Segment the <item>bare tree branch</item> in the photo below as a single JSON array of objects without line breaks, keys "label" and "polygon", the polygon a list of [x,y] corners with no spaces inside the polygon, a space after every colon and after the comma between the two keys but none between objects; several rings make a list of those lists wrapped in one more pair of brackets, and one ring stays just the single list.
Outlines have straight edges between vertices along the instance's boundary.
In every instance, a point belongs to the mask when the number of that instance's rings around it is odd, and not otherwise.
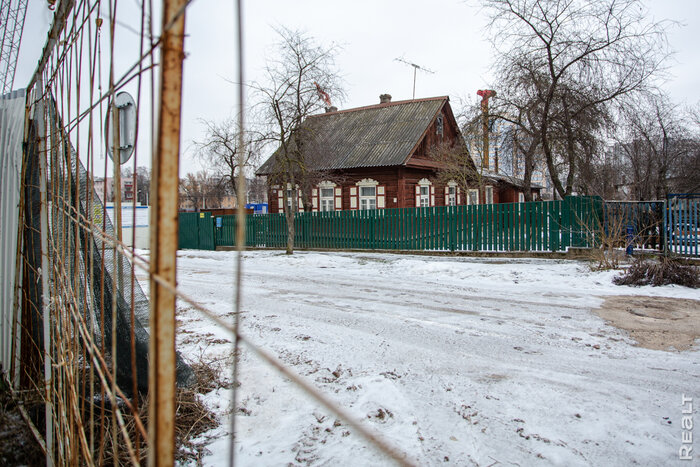
[{"label": "bare tree branch", "polygon": [[[537,125],[536,132],[555,191],[562,197],[572,193],[581,167],[581,154],[591,153],[595,133],[601,130],[600,119],[606,118],[606,106],[624,96],[652,88],[668,57],[666,35],[670,23],[648,21],[641,0],[484,0],[491,17],[489,28],[497,54],[497,79],[513,92],[508,98],[522,109],[534,104],[533,120]],[[519,83],[519,91],[512,88],[513,82]]]},{"label": "bare tree branch", "polygon": [[268,175],[268,182],[283,189],[283,200],[288,229],[287,253],[292,254],[294,243],[294,221],[297,208],[298,190],[302,190],[302,197],[305,208],[310,209],[311,189],[322,173],[315,169],[315,159],[324,156],[311,125],[304,125],[308,117],[324,110],[324,103],[318,92],[318,86],[337,103],[344,99],[340,76],[335,65],[335,57],[340,49],[337,45],[325,46],[317,44],[312,37],[300,31],[280,28],[276,30],[280,37],[276,59],[269,60],[265,69],[266,79],[262,82],[255,82],[251,86],[256,92],[259,103],[258,108],[262,123],[266,126],[268,138],[279,146],[270,164],[271,171]]}]

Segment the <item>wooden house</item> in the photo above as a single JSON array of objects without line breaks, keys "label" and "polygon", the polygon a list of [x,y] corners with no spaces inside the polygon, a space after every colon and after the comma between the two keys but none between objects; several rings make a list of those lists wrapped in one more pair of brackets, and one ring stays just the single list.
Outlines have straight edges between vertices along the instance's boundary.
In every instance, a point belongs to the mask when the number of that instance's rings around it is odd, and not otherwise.
[{"label": "wooden house", "polygon": [[[305,197],[312,211],[372,209],[439,206],[463,204],[504,203],[522,201],[522,182],[508,177],[484,173],[480,183],[466,193],[454,180],[441,184],[437,182],[437,174],[440,164],[431,158],[431,149],[441,144],[463,144],[462,137],[447,96],[391,102],[391,96],[384,94],[376,105],[338,111],[332,107],[325,113],[309,117],[305,124],[313,128],[313,145],[320,156],[311,158],[315,170],[327,177],[314,181],[310,195]],[[271,181],[268,190],[269,213],[283,212],[283,187]],[[279,169],[276,161],[277,151],[257,171],[258,176],[271,176]],[[300,192],[298,205],[300,210],[304,209]]]}]

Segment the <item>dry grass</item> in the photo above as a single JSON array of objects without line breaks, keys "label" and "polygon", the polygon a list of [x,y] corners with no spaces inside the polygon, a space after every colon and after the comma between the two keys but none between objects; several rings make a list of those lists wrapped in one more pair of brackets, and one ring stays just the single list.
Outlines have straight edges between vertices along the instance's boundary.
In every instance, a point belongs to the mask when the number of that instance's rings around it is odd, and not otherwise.
[{"label": "dry grass", "polygon": [[[195,375],[195,383],[190,387],[176,389],[175,440],[177,461],[201,465],[201,459],[206,452],[207,440],[196,439],[202,434],[218,426],[219,422],[215,414],[206,407],[201,400],[200,395],[225,386],[225,382],[221,378],[221,362],[205,362],[201,360],[190,365]],[[109,398],[104,398],[104,416],[100,416],[102,409],[102,399],[98,396],[95,401],[95,460],[98,465],[127,465],[132,464],[121,430],[117,432],[118,451],[116,464],[113,452],[114,441],[112,431],[112,409]],[[138,443],[138,457],[141,464],[147,463],[148,450],[145,439],[138,435],[135,418],[123,401],[119,400],[118,404],[121,410],[129,437],[134,448]],[[138,414],[144,426],[148,427],[149,399],[139,397]],[[103,434],[101,454],[97,445],[101,430]],[[86,413],[85,420],[90,418]]]},{"label": "dry grass", "polygon": [[181,461],[196,461],[198,466],[201,462],[201,457],[205,453],[207,441],[192,441],[202,434],[218,426],[219,422],[215,415],[200,401],[199,394],[205,394],[211,391],[226,386],[221,376],[221,369],[219,365],[212,362],[207,363],[200,361],[191,365],[195,375],[195,384],[190,388],[177,390],[176,430],[177,459]]},{"label": "dry grass", "polygon": [[672,284],[684,286],[692,288],[700,288],[700,269],[690,264],[685,264],[677,260],[668,258],[662,258],[659,260],[652,260],[638,259],[623,273],[612,280],[617,285],[642,286],[646,285],[659,286]]}]

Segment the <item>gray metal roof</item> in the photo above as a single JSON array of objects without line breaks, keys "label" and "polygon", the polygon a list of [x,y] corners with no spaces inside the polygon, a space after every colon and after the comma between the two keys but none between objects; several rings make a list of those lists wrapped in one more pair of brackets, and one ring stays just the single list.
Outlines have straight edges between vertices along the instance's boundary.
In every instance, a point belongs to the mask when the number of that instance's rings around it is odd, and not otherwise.
[{"label": "gray metal roof", "polygon": [[[316,115],[308,118],[304,125],[309,131],[312,142],[310,146],[317,149],[319,157],[313,157],[315,169],[322,170],[329,170],[403,165],[408,159],[430,124],[449,98],[443,97],[402,101]],[[274,161],[279,149],[256,171],[260,175],[273,173]]]},{"label": "gray metal roof", "polygon": [[[483,178],[489,179],[495,182],[504,182],[519,188],[524,188],[525,184],[524,179],[519,178],[511,176],[504,174],[500,174],[489,171],[487,171],[482,174]],[[530,189],[542,189],[545,187],[531,182]]]}]

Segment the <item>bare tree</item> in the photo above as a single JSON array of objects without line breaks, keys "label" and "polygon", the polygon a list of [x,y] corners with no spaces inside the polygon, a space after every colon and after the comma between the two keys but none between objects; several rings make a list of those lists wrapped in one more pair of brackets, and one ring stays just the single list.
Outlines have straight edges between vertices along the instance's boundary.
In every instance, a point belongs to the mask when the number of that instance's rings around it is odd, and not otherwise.
[{"label": "bare tree", "polygon": [[[227,188],[238,200],[237,185],[237,178],[241,163],[239,155],[243,152],[243,171],[249,171],[258,162],[261,149],[265,141],[265,136],[256,131],[247,131],[243,138],[244,148],[239,148],[239,136],[235,121],[231,119],[227,119],[220,122],[204,121],[206,128],[206,133],[203,140],[195,143],[198,150],[198,157],[207,163],[212,170],[227,184]],[[242,203],[246,202],[246,195],[240,197]]]},{"label": "bare tree", "polygon": [[180,195],[181,210],[185,203],[189,203],[195,212],[201,209],[214,208],[221,208],[224,197],[229,193],[226,182],[220,177],[210,175],[205,169],[196,173],[188,173],[184,178],[180,180]]},{"label": "bare tree", "polygon": [[267,63],[264,82],[254,82],[252,86],[257,93],[261,118],[268,128],[268,136],[279,146],[273,156],[272,170],[268,175],[268,183],[281,186],[288,229],[287,244],[287,254],[292,254],[294,246],[294,221],[297,208],[297,190],[308,186],[319,174],[311,158],[320,153],[309,146],[314,139],[313,126],[304,124],[310,116],[324,110],[324,102],[319,93],[319,89],[337,101],[344,97],[334,59],[338,51],[338,46],[324,46],[317,44],[313,38],[302,32],[282,28],[277,30],[280,37],[277,57]]},{"label": "bare tree", "polygon": [[452,144],[444,142],[430,149],[428,153],[429,157],[439,163],[440,167],[437,172],[437,183],[446,185],[450,182],[455,182],[462,192],[467,194],[469,188],[480,186],[480,174],[477,168],[470,152],[465,145],[456,143]]},{"label": "bare tree", "polygon": [[603,107],[621,97],[653,85],[653,81],[668,56],[666,52],[666,24],[647,21],[641,0],[484,0],[491,15],[490,29],[498,57],[497,66],[500,76],[516,75],[526,79],[530,90],[528,97],[536,99],[537,135],[554,188],[561,197],[572,194],[578,169],[580,147],[591,142],[576,139],[591,133],[591,116],[604,111]]},{"label": "bare tree", "polygon": [[136,194],[137,202],[141,203],[141,205],[149,205],[150,184],[151,178],[151,172],[149,168],[141,166],[136,169]]},{"label": "bare tree", "polygon": [[267,180],[263,177],[251,177],[247,179],[246,185],[248,188],[248,199],[250,203],[266,203],[266,190]]},{"label": "bare tree", "polygon": [[184,178],[180,180],[180,185],[179,189],[180,193],[180,210],[184,210],[184,208],[188,203],[194,211],[199,211],[203,203],[203,192],[200,181],[196,175],[192,173],[188,173]]},{"label": "bare tree", "polygon": [[678,105],[671,103],[665,95],[647,95],[637,99],[627,101],[620,111],[621,125],[617,137],[616,149],[623,159],[631,198],[640,200],[661,199],[671,192],[693,192],[700,189],[700,142],[697,131],[693,132],[692,113],[688,114]]},{"label": "bare tree", "polygon": [[542,165],[543,155],[540,149],[539,126],[540,121],[536,97],[527,94],[533,89],[527,86],[527,78],[512,76],[507,79],[499,80],[502,84],[501,94],[492,104],[492,118],[500,122],[503,127],[510,127],[506,137],[500,142],[509,145],[512,153],[510,162],[513,166],[512,174],[517,177],[522,175],[525,201],[532,201],[532,181],[533,173]]},{"label": "bare tree", "polygon": [[325,157],[330,133],[325,125],[326,119],[312,117],[305,120],[296,138],[302,151],[301,167],[297,169],[295,176],[304,212],[312,212],[313,205],[312,201],[313,195],[313,190],[318,188],[319,184],[323,182],[330,182],[342,185],[346,178],[343,174],[326,167]]},{"label": "bare tree", "polygon": [[461,135],[453,142],[443,142],[429,149],[428,154],[430,158],[439,163],[440,167],[437,171],[437,183],[445,185],[454,181],[466,197],[470,188],[483,188],[482,177],[484,169],[482,162],[483,156],[481,112],[477,106],[463,106],[456,117],[459,121],[461,129]]}]

